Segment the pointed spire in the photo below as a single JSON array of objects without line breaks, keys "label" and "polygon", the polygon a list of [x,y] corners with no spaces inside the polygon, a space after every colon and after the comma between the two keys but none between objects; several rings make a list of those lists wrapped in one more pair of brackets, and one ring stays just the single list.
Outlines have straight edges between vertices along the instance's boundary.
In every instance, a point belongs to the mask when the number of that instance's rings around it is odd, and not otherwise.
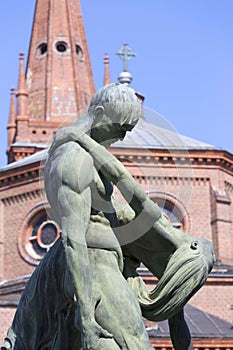
[{"label": "pointed spire", "polygon": [[10,146],[14,141],[16,130],[16,114],[15,95],[15,88],[11,88],[10,91],[11,91],[11,95],[10,110],[8,122],[7,128],[8,132],[8,151],[10,148]]},{"label": "pointed spire", "polygon": [[28,117],[28,93],[26,85],[26,81],[24,71],[24,53],[20,52],[19,57],[20,64],[19,65],[19,72],[18,85],[18,89],[16,95],[18,103],[18,116]]},{"label": "pointed spire", "polygon": [[26,84],[26,81],[24,71],[24,54],[25,53],[21,52],[19,54],[19,62],[20,60],[19,67],[19,73],[18,84],[18,88],[17,95],[19,94],[23,94],[28,95]]},{"label": "pointed spire", "polygon": [[[25,149],[28,148],[28,153],[32,153],[32,144],[37,144],[37,150],[40,144],[43,149],[45,143],[51,142],[51,137],[62,124],[68,125],[76,121],[83,111],[88,105],[95,91],[94,83],[82,15],[80,0],[35,0],[35,9],[29,49],[27,62],[26,75],[24,72],[24,54],[20,53],[20,63],[17,96],[17,104],[15,141],[25,145],[23,153],[20,153],[20,158],[24,158],[27,153]],[[14,144],[9,152],[12,156],[8,160],[12,161],[19,159],[19,152]]]},{"label": "pointed spire", "polygon": [[109,68],[109,58],[108,54],[105,54],[104,59],[104,86],[111,83]]},{"label": "pointed spire", "polygon": [[16,125],[16,113],[15,96],[15,88],[13,87],[9,90],[11,91],[11,95],[10,110],[8,122],[8,126]]},{"label": "pointed spire", "polygon": [[30,102],[29,110],[30,120],[39,120],[48,123],[54,122],[58,126],[63,122],[74,122],[80,114],[88,105],[92,96],[95,91],[94,83],[88,50],[85,31],[80,2],[79,0],[36,0],[36,4],[28,60],[26,75]]}]

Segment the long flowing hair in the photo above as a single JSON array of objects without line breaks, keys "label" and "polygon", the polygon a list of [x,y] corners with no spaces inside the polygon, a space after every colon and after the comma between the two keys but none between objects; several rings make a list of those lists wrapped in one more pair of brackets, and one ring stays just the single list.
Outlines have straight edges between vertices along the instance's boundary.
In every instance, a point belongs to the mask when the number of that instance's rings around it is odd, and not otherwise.
[{"label": "long flowing hair", "polygon": [[205,282],[214,262],[212,246],[206,241],[205,251],[199,250],[192,250],[189,245],[185,245],[176,250],[171,256],[169,260],[166,268],[161,278],[155,288],[149,292],[144,288],[140,288],[141,283],[134,283],[133,279],[128,278],[129,285],[130,283],[135,290],[135,286],[138,285],[138,289],[136,292],[142,311],[144,317],[152,321],[161,321],[170,318],[178,312]]}]

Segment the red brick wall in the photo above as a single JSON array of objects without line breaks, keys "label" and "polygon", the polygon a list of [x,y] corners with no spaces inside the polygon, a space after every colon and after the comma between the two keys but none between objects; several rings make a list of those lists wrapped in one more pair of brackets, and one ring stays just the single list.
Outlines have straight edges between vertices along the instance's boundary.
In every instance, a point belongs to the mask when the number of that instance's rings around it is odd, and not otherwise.
[{"label": "red brick wall", "polygon": [[222,319],[233,325],[233,310],[232,306],[233,302],[233,284],[231,281],[231,284],[227,283],[216,283],[212,285],[208,283],[201,288],[192,298],[190,301],[190,304],[213,315]]},{"label": "red brick wall", "polygon": [[4,271],[3,278],[8,280],[21,276],[31,274],[35,265],[26,261],[27,255],[22,256],[22,252],[19,248],[19,242],[24,238],[27,225],[27,218],[33,210],[33,208],[38,208],[38,210],[44,207],[43,197],[39,190],[39,182],[34,182],[26,185],[13,188],[7,191],[8,198],[3,199],[3,207],[4,221],[3,225],[4,231],[4,257],[3,261]]},{"label": "red brick wall", "polygon": [[0,346],[1,346],[6,335],[7,331],[11,324],[15,313],[16,309],[12,308],[0,308]]}]

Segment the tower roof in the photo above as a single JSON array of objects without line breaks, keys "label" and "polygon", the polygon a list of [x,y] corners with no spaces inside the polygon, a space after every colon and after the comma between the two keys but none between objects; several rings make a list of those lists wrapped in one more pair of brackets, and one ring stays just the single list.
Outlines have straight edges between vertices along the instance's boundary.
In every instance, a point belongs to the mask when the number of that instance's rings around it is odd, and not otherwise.
[{"label": "tower roof", "polygon": [[60,121],[68,118],[77,117],[77,112],[85,108],[88,104],[91,97],[95,91],[84,26],[79,0],[37,0],[35,9],[26,74],[26,79],[29,95],[29,115],[31,120]]},{"label": "tower roof", "polygon": [[[94,83],[80,4],[80,0],[36,0],[26,72],[26,77],[24,70],[24,55],[20,53],[20,64],[17,97],[17,104],[16,129],[13,136],[13,129],[8,134],[8,162],[18,160],[44,148],[44,144],[49,143],[58,127],[73,123],[88,105],[95,91]],[[30,144],[42,145],[32,149]],[[12,144],[12,140],[18,144]]]},{"label": "tower roof", "polygon": [[152,149],[183,150],[181,149],[190,150],[214,150],[218,149],[214,146],[186,136],[180,134],[172,130],[162,127],[157,126],[149,123],[142,119],[140,119],[136,126],[132,131],[127,133],[123,141],[119,141],[113,144],[112,147],[116,148],[127,148]]}]

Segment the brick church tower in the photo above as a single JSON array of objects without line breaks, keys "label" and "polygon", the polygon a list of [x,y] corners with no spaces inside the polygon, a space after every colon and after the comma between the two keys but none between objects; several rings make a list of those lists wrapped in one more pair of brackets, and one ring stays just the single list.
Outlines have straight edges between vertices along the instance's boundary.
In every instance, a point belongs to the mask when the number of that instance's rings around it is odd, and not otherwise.
[{"label": "brick church tower", "polygon": [[[24,56],[21,52],[19,59],[19,74],[17,90],[12,89],[8,127],[8,144],[7,148],[8,164],[0,169],[0,344],[10,325],[22,292],[30,276],[34,269],[59,236],[59,226],[49,218],[49,208],[44,192],[44,186],[41,177],[49,143],[58,127],[73,123],[87,106],[95,90],[81,10],[80,0],[36,0],[34,19],[25,75],[24,68]],[[229,350],[233,349],[233,336],[232,332],[233,312],[232,296],[233,288],[233,155],[226,151],[200,141],[177,134],[172,131],[146,122],[146,110],[143,117],[132,132],[126,135],[125,139],[114,144],[110,150],[128,169],[149,195],[161,208],[164,214],[172,223],[194,237],[203,237],[212,241],[218,258],[218,262],[209,277],[206,284],[191,300],[185,312],[193,337],[195,350],[216,349]],[[147,324],[148,330],[153,346],[157,349],[171,350],[172,348],[167,326],[165,321],[159,324]],[[141,266],[141,272],[145,280],[152,288],[157,280]],[[105,55],[105,67],[104,84],[110,83],[109,60]],[[121,79],[129,78],[128,72],[122,72]]]},{"label": "brick church tower", "polygon": [[64,123],[71,123],[75,120],[82,110],[86,108],[95,90],[81,10],[79,0],[37,0],[36,4],[26,72],[26,78],[24,72],[24,55],[20,53],[20,61],[18,87],[16,92],[17,104],[17,114],[14,109],[14,95],[12,90],[12,105],[8,127],[8,161],[12,162],[21,159],[42,149],[48,144],[57,128]]}]

